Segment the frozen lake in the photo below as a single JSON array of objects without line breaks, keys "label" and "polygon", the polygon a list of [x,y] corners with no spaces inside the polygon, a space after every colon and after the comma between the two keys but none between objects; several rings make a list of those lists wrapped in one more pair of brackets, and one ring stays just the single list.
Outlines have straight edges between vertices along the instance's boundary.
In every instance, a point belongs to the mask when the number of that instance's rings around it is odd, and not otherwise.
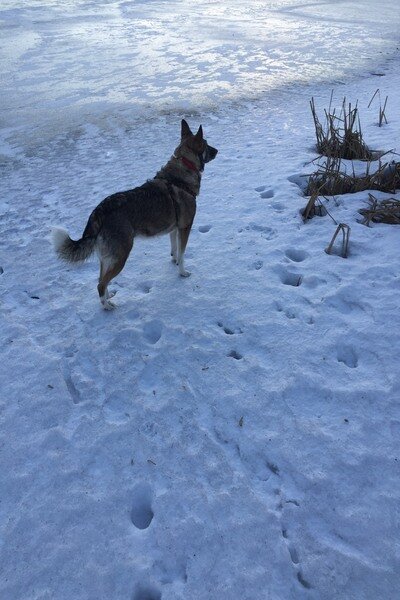
[{"label": "frozen lake", "polygon": [[326,80],[336,81],[357,71],[371,71],[395,48],[400,24],[400,10],[393,10],[392,0],[319,0],[312,2],[301,0],[270,0],[246,2],[213,0],[197,3],[188,0],[148,1],[97,0],[93,2],[44,0],[40,2],[3,0],[0,11],[1,77],[1,127],[51,124],[68,129],[68,123],[97,119],[127,110],[128,118],[160,111],[191,111],[219,106],[221,102],[257,98],[266,91],[289,83]]}]

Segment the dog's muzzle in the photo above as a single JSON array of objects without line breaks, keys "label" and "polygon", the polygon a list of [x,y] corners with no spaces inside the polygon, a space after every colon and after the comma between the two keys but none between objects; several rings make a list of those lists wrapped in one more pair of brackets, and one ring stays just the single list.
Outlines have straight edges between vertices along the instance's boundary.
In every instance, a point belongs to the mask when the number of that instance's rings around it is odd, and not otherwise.
[{"label": "dog's muzzle", "polygon": [[207,144],[206,148],[202,155],[202,162],[207,163],[214,159],[219,151],[217,149],[212,147]]}]

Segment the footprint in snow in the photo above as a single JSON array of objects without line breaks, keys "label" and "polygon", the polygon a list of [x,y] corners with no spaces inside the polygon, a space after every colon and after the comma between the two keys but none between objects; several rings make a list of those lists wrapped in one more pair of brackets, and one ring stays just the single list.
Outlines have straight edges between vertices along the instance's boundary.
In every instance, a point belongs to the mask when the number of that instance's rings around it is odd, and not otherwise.
[{"label": "footprint in snow", "polygon": [[288,259],[294,262],[301,262],[305,260],[308,256],[308,253],[303,250],[295,248],[290,248],[286,250],[285,254]]},{"label": "footprint in snow", "polygon": [[[289,539],[288,532],[285,526],[282,529],[282,536],[285,540],[290,557],[291,561],[292,561],[293,565],[298,566],[300,561],[298,553],[294,545]],[[308,589],[312,588],[310,584],[307,580],[305,580],[300,570],[298,570],[296,575],[299,582],[304,588]]]},{"label": "footprint in snow", "polygon": [[235,359],[236,360],[240,360],[244,357],[242,355],[235,350],[232,350],[227,356]]},{"label": "footprint in snow", "polygon": [[356,368],[358,365],[358,357],[353,347],[349,346],[343,346],[337,349],[337,358],[338,362],[344,363],[347,367],[352,368]]},{"label": "footprint in snow", "polygon": [[256,223],[250,223],[246,228],[246,230],[250,230],[261,233],[262,237],[264,237],[269,240],[270,239],[276,236],[276,231],[270,227],[261,225]]},{"label": "footprint in snow", "polygon": [[264,482],[268,481],[270,478],[275,476],[275,479],[280,476],[280,470],[277,464],[265,457],[264,454],[254,453],[250,453],[241,450],[239,454],[244,467],[251,472],[252,476],[259,481]]},{"label": "footprint in snow", "polygon": [[281,202],[277,201],[273,201],[275,202],[271,203],[271,207],[277,212],[283,212],[285,208],[285,205]]},{"label": "footprint in snow", "polygon": [[267,189],[267,186],[263,185],[265,186],[260,186],[254,189],[259,193],[260,193],[261,198],[272,198],[274,195],[274,190],[272,189]]},{"label": "footprint in snow", "polygon": [[150,292],[152,288],[152,282],[146,281],[139,283],[139,289],[145,294],[151,293]]},{"label": "footprint in snow", "polygon": [[263,238],[269,240],[277,236],[276,230],[273,229],[267,226],[260,225],[256,223],[251,223],[244,228],[242,227],[238,229],[238,233],[242,233],[245,231],[252,231],[259,232]]},{"label": "footprint in snow", "polygon": [[295,319],[297,316],[294,310],[290,308],[286,309],[278,302],[277,301],[274,303],[275,309],[279,312],[283,312],[288,319]]},{"label": "footprint in snow", "polygon": [[212,227],[211,225],[203,225],[198,227],[199,232],[204,233],[206,233],[210,231]]},{"label": "footprint in snow", "polygon": [[297,552],[297,550],[292,545],[288,545],[288,548],[291,559],[294,565],[299,563],[299,558]]},{"label": "footprint in snow", "polygon": [[135,527],[142,530],[147,529],[150,525],[154,516],[154,513],[152,509],[152,491],[150,486],[144,482],[136,486],[134,492],[134,501],[131,513],[131,521]]},{"label": "footprint in snow", "polygon": [[311,584],[307,581],[305,580],[300,571],[297,574],[297,578],[300,583],[304,588],[309,589],[311,588]]},{"label": "footprint in snow", "polygon": [[230,335],[236,334],[240,334],[242,333],[242,329],[238,327],[232,328],[234,327],[227,327],[220,321],[217,322],[218,327],[222,328],[225,334]]},{"label": "footprint in snow", "polygon": [[266,462],[265,463],[270,472],[274,474],[275,475],[279,475],[280,471],[278,466],[274,463],[270,461],[266,460]]},{"label": "footprint in snow", "polygon": [[152,344],[156,344],[160,339],[162,334],[163,326],[162,322],[156,320],[146,322],[143,328],[143,333],[145,338],[148,342]]},{"label": "footprint in snow", "polygon": [[274,196],[274,190],[270,189],[268,190],[266,190],[260,193],[261,198],[266,199],[273,198]]},{"label": "footprint in snow", "polygon": [[140,583],[136,588],[135,592],[131,600],[161,600],[161,592],[158,588],[153,585],[149,584],[144,585]]},{"label": "footprint in snow", "polygon": [[140,317],[140,313],[135,309],[130,309],[132,310],[127,311],[126,315],[130,321],[136,320]]},{"label": "footprint in snow", "polygon": [[137,346],[138,340],[138,334],[136,330],[132,328],[125,328],[116,334],[112,343],[112,347],[130,349]]},{"label": "footprint in snow", "polygon": [[284,285],[290,285],[288,286],[298,287],[301,285],[302,281],[302,275],[297,274],[286,271],[284,271],[281,275],[281,280]]},{"label": "footprint in snow", "polygon": [[70,368],[69,364],[65,358],[61,365],[61,369],[65,384],[71,398],[74,404],[79,404],[82,399],[80,393],[75,384],[72,378],[71,368]]},{"label": "footprint in snow", "polygon": [[263,261],[261,260],[257,260],[253,262],[252,267],[255,270],[260,270],[263,266]]}]

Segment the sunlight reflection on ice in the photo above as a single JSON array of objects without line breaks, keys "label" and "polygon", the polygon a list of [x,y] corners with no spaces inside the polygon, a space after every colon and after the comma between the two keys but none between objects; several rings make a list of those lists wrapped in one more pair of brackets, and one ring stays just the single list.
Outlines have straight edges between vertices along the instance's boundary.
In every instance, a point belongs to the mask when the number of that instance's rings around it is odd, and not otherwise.
[{"label": "sunlight reflection on ice", "polygon": [[6,55],[0,65],[3,87],[2,108],[7,126],[51,118],[51,112],[61,108],[77,112],[80,105],[104,105],[105,111],[117,103],[129,106],[136,112],[151,107],[152,111],[182,106],[188,109],[218,105],[225,100],[251,99],[272,88],[292,83],[328,78],[334,80],[373,64],[382,57],[382,52],[390,51],[399,28],[400,14],[396,15],[389,0],[382,0],[378,6],[374,0],[349,0],[343,3],[306,3],[299,0],[252,1],[245,4],[239,1],[209,0],[197,5],[187,0],[87,2],[46,0],[38,6],[30,0],[4,0],[0,9],[0,27]]}]

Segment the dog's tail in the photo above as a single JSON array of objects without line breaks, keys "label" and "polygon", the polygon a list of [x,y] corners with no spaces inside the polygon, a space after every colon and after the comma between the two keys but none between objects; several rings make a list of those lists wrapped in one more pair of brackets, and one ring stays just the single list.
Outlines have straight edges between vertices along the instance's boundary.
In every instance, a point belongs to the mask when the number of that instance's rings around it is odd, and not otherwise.
[{"label": "dog's tail", "polygon": [[84,233],[81,239],[76,241],[71,239],[67,231],[61,228],[52,228],[52,238],[53,246],[58,256],[62,259],[68,262],[81,262],[87,259],[94,252],[96,241],[96,236],[85,235],[86,231]]}]

